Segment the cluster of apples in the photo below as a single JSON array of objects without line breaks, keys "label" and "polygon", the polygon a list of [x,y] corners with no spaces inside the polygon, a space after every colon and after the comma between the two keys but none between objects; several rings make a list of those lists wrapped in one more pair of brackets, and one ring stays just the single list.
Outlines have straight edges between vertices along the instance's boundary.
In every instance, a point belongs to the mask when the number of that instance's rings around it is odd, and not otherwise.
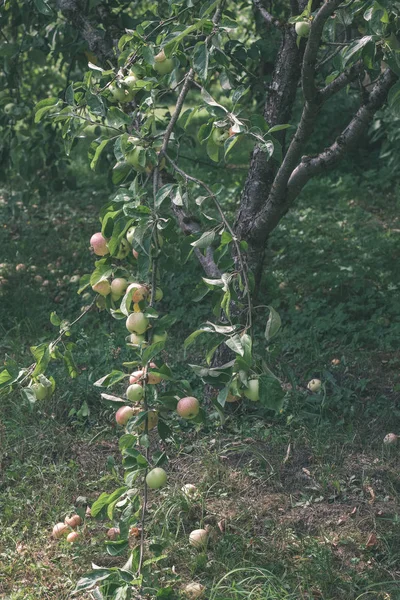
[{"label": "cluster of apples", "polygon": [[[124,104],[132,102],[138,92],[148,86],[141,84],[142,79],[145,74],[144,69],[138,65],[134,65],[129,71],[128,76],[122,76],[120,72],[117,77],[108,85],[109,99],[112,102]],[[175,59],[167,57],[163,49],[154,58],[154,62],[153,69],[161,76],[169,74],[175,69]]]},{"label": "cluster of apples", "polygon": [[64,521],[56,524],[53,528],[52,532],[52,536],[56,539],[60,539],[66,535],[66,541],[69,543],[74,543],[78,541],[81,536],[79,532],[74,530],[82,524],[82,518],[77,514],[75,514],[70,517],[66,517]]},{"label": "cluster of apples", "polygon": [[[94,253],[98,256],[103,257],[111,253],[108,246],[108,241],[101,232],[97,232],[90,238],[90,244]],[[131,250],[132,254],[137,260],[138,256],[138,252],[130,247],[133,240],[134,228],[130,228],[127,233],[126,238],[122,238],[115,258],[119,259],[123,259],[127,257]],[[111,289],[106,287],[101,287],[100,284],[109,282],[100,281],[98,284],[99,288],[94,290],[105,296],[111,293]]]}]

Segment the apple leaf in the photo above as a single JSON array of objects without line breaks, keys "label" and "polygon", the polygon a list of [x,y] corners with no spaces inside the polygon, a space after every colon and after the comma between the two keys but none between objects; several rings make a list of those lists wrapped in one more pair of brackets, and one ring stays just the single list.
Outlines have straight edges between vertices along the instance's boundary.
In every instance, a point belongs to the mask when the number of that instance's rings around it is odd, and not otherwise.
[{"label": "apple leaf", "polygon": [[259,378],[259,399],[261,404],[266,408],[273,411],[278,412],[282,409],[285,393],[281,386],[280,382],[278,380],[267,375],[261,375]]},{"label": "apple leaf", "polygon": [[270,341],[278,332],[281,327],[281,319],[278,313],[272,306],[268,306],[270,312],[266,327],[265,334],[266,341]]}]

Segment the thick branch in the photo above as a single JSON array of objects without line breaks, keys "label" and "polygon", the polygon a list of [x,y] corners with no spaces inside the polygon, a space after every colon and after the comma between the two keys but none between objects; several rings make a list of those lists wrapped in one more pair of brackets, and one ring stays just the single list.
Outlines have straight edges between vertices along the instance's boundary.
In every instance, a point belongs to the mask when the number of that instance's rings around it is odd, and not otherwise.
[{"label": "thick branch", "polygon": [[280,20],[276,18],[267,11],[262,4],[263,3],[259,0],[253,0],[254,6],[255,6],[267,25],[270,26],[274,26],[280,28],[284,26],[284,25]]},{"label": "thick branch", "polygon": [[290,204],[309,180],[311,178],[323,171],[333,168],[360,138],[367,129],[368,125],[374,114],[384,103],[387,97],[389,90],[397,78],[391,70],[387,69],[379,78],[368,98],[367,102],[359,108],[356,114],[342,133],[331,146],[327,148],[316,157],[308,158],[304,158],[292,174],[288,183],[288,187],[287,204]]},{"label": "thick branch", "polygon": [[59,9],[65,17],[75,29],[79,31],[82,37],[87,43],[89,48],[103,63],[108,60],[113,60],[114,56],[112,44],[112,40],[108,36],[104,30],[98,29],[93,25],[85,14],[85,3],[81,0],[58,0],[57,5]]},{"label": "thick branch", "polygon": [[317,88],[315,84],[315,69],[316,61],[321,39],[324,26],[327,20],[341,4],[342,0],[327,0],[318,11],[312,23],[309,36],[304,55],[302,71],[302,86],[305,99],[309,102],[313,102],[317,94]]},{"label": "thick branch", "polygon": [[338,76],[335,80],[328,84],[320,91],[319,96],[322,102],[324,102],[333,95],[337,93],[352,81],[354,81],[358,76],[364,69],[363,61],[359,61],[353,65]]}]

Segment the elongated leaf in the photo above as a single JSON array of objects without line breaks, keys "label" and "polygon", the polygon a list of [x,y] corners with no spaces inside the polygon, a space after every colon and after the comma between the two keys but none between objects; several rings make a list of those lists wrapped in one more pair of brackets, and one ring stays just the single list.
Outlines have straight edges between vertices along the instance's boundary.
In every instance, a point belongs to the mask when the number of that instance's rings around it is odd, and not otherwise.
[{"label": "elongated leaf", "polygon": [[259,378],[259,393],[260,403],[266,408],[278,412],[282,409],[285,393],[281,386],[280,382],[275,378],[270,377],[267,375],[261,375]]},{"label": "elongated leaf", "polygon": [[106,375],[100,379],[96,381],[93,385],[99,387],[109,387],[122,380],[126,377],[127,377],[127,374],[121,371],[117,370],[113,370],[112,372]]},{"label": "elongated leaf", "polygon": [[225,344],[234,352],[242,357],[244,356],[244,349],[241,342],[241,338],[237,334],[225,340]]},{"label": "elongated leaf", "polygon": [[194,48],[193,57],[193,67],[200,79],[207,80],[208,66],[209,58],[209,54],[207,46],[205,42],[198,42]]},{"label": "elongated leaf", "polygon": [[270,312],[266,327],[265,334],[266,341],[270,341],[278,332],[281,327],[281,319],[278,313],[272,306],[268,306]]},{"label": "elongated leaf", "polygon": [[214,241],[215,236],[215,232],[216,231],[212,230],[210,231],[204,232],[199,239],[191,243],[191,246],[199,248],[206,248],[212,245],[213,240]]},{"label": "elongated leaf", "polygon": [[110,141],[111,140],[107,139],[101,142],[97,147],[93,158],[90,164],[91,170],[95,170],[102,152],[103,152],[104,148],[107,146]]}]

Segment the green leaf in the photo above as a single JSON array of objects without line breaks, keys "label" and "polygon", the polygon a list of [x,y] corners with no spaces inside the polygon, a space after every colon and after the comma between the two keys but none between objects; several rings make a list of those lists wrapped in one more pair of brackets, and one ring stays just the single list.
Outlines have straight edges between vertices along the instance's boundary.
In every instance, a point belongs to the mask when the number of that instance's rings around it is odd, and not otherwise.
[{"label": "green leaf", "polygon": [[117,370],[113,370],[113,371],[95,382],[93,385],[97,387],[110,387],[115,384],[121,381],[127,377],[127,374],[121,371]]},{"label": "green leaf", "polygon": [[78,582],[74,591],[76,592],[86,590],[91,588],[95,586],[99,581],[103,581],[107,579],[115,573],[110,569],[97,569],[89,574],[82,577]]},{"label": "green leaf", "polygon": [[215,162],[219,162],[219,158],[220,146],[217,145],[214,141],[212,137],[208,137],[207,144],[206,148],[207,154],[212,161]]},{"label": "green leaf", "polygon": [[31,346],[30,350],[35,359],[36,363],[37,363],[32,375],[34,377],[41,373],[45,371],[49,363],[50,359],[50,352],[48,343],[44,343],[37,346]]},{"label": "green leaf", "polygon": [[159,208],[164,200],[170,195],[173,193],[174,188],[177,188],[176,184],[166,184],[159,189],[156,196],[156,207]]},{"label": "green leaf", "polygon": [[142,358],[142,362],[145,364],[150,361],[158,354],[163,350],[165,345],[165,341],[161,341],[156,343],[149,346],[143,353]]},{"label": "green leaf", "polygon": [[265,336],[266,340],[269,341],[276,335],[281,327],[281,318],[277,312],[272,306],[268,306],[270,312],[268,320],[266,325]]},{"label": "green leaf", "polygon": [[95,170],[100,157],[104,149],[110,141],[111,140],[107,139],[101,142],[97,147],[93,158],[90,164],[91,170]]},{"label": "green leaf", "polygon": [[206,42],[198,42],[195,46],[193,53],[193,67],[200,79],[206,80],[208,71],[209,54]]},{"label": "green leaf", "polygon": [[215,237],[215,231],[213,230],[209,230],[211,231],[204,232],[199,239],[191,243],[190,245],[197,248],[206,248],[212,245],[213,242]]},{"label": "green leaf", "polygon": [[283,124],[281,125],[277,125],[269,129],[268,133],[272,133],[287,129],[291,127],[293,127],[289,124]]},{"label": "green leaf", "polygon": [[164,441],[167,439],[172,437],[173,433],[169,426],[168,426],[164,420],[160,419],[159,420],[157,426],[158,433],[161,439]]},{"label": "green leaf", "polygon": [[203,333],[212,331],[212,329],[208,327],[203,327],[193,332],[185,339],[184,344],[183,346],[185,350],[191,346],[197,338],[197,337]]},{"label": "green leaf", "polygon": [[400,115],[400,82],[398,82],[389,90],[388,99],[388,104],[391,110],[398,116]]},{"label": "green leaf", "polygon": [[244,350],[241,341],[241,339],[238,334],[235,335],[225,340],[225,344],[236,354],[239,354],[242,358],[244,355]]},{"label": "green leaf", "polygon": [[119,128],[123,126],[130,125],[131,121],[131,117],[130,117],[117,107],[112,107],[108,109],[107,116],[107,123],[112,127]]},{"label": "green leaf", "polygon": [[58,326],[60,325],[62,321],[61,320],[56,313],[57,312],[52,312],[50,315],[50,321],[54,326]]},{"label": "green leaf", "polygon": [[261,375],[259,378],[259,393],[260,403],[266,408],[278,412],[282,409],[285,393],[281,386],[280,382],[275,378],[273,378],[267,375]]},{"label": "green leaf", "polygon": [[33,389],[27,387],[21,389],[20,392],[23,399],[24,400],[28,402],[32,405],[36,403],[37,399]]},{"label": "green leaf", "polygon": [[34,0],[34,3],[38,11],[42,14],[48,16],[53,14],[53,12],[51,8],[46,0]]}]

